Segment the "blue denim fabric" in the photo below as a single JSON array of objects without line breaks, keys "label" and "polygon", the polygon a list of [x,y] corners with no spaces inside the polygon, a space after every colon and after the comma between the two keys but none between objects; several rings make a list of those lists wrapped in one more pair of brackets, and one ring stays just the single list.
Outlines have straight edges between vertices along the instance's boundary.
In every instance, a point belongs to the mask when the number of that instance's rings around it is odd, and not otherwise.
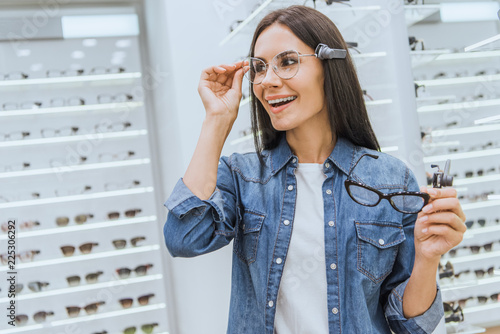
[{"label": "blue denim fabric", "polygon": [[[339,138],[334,149],[323,165],[323,170],[327,178],[323,184],[325,247],[327,282],[329,333],[407,333],[432,333],[444,313],[439,289],[433,305],[422,315],[408,319],[403,316],[402,299],[414,262],[413,230],[417,214],[403,214],[395,211],[385,199],[377,207],[365,207],[354,202],[345,191],[344,182],[353,166],[362,153],[378,154],[379,159],[364,157],[354,170],[353,178],[383,192],[418,191],[419,187],[413,174],[402,162],[386,154],[355,146],[347,140]],[[292,231],[296,197],[296,181],[294,173],[298,163],[283,135],[280,143],[275,149],[264,152],[266,166],[260,166],[256,153],[236,154],[220,159],[217,178],[217,187],[209,199],[202,201],[191,192],[180,179],[165,204],[169,211],[164,228],[165,243],[172,256],[191,257],[214,251],[234,241],[231,296],[228,333],[273,333],[276,300]],[[332,262],[338,266],[331,270]]]}]

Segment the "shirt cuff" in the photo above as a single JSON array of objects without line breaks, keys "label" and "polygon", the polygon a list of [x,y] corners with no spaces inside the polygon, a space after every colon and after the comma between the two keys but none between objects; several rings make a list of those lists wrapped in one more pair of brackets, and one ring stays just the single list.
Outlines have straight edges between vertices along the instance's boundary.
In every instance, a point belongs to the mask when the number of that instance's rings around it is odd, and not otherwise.
[{"label": "shirt cuff", "polygon": [[165,207],[174,215],[178,218],[181,219],[190,212],[193,211],[193,215],[200,216],[204,214],[208,204],[214,208],[213,213],[213,217],[216,222],[224,221],[223,203],[224,202],[219,189],[217,187],[211,195],[209,199],[205,200],[201,200],[195,195],[192,192],[184,183],[182,178],[180,178],[173,190],[170,196],[164,204]]},{"label": "shirt cuff", "polygon": [[437,283],[437,293],[434,301],[427,311],[420,315],[409,319],[405,318],[403,314],[403,297],[405,289],[409,280],[409,277],[408,279],[393,289],[389,297],[388,304],[385,312],[388,321],[392,330],[397,333],[412,333],[420,334],[433,333],[444,314],[443,305],[439,286]]}]

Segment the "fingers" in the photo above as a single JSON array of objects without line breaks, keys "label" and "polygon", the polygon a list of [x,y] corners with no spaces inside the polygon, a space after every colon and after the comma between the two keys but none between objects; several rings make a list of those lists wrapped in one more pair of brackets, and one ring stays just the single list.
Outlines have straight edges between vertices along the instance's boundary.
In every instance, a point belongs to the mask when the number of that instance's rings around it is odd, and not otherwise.
[{"label": "fingers", "polygon": [[243,68],[238,70],[235,75],[232,84],[232,89],[234,89],[238,92],[241,92],[242,88],[242,83],[244,74],[248,71],[248,67],[243,67]]},{"label": "fingers", "polygon": [[450,211],[457,215],[463,222],[467,219],[457,198],[457,191],[453,188],[447,188],[437,189],[431,188],[421,187],[421,191],[430,194],[431,200],[422,210],[423,213],[431,213],[441,211]]},{"label": "fingers", "polygon": [[417,220],[416,225],[416,229],[422,229],[429,228],[436,225],[447,226],[452,229],[458,232],[463,233],[467,230],[466,226],[460,218],[452,212],[448,211],[443,212],[437,212],[430,214],[420,216]]},{"label": "fingers", "polygon": [[425,240],[437,236],[443,237],[447,243],[447,249],[451,249],[460,243],[463,239],[463,234],[450,228],[450,226],[443,224],[433,224],[421,230],[421,235],[418,236],[419,238]]}]

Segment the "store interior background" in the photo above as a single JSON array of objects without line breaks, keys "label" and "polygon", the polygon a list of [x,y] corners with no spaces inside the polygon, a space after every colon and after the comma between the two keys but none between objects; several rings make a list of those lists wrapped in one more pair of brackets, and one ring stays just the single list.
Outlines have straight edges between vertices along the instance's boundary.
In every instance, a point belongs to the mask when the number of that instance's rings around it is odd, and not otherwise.
[{"label": "store interior background", "polygon": [[[162,264],[163,279],[157,289],[163,290],[165,307],[152,311],[157,318],[163,317],[161,330],[153,333],[222,333],[226,331],[231,281],[232,245],[213,253],[190,259],[171,258],[162,242],[162,231],[167,212],[162,205],[187,167],[197,142],[205,111],[196,90],[202,69],[213,65],[232,62],[244,56],[248,49],[247,40],[237,37],[221,46],[220,42],[229,34],[236,21],[244,20],[265,1],[251,0],[195,0],[188,2],[160,0],[128,1],[41,1],[57,12],[58,8],[72,10],[80,8],[114,8],[133,7],[138,13],[140,30],[139,39],[142,74],[148,88],[144,96],[152,171],[150,183],[155,190],[151,209],[157,214],[157,223],[149,232],[158,234],[159,250],[152,253]],[[360,51],[365,53],[383,51],[388,60],[375,59],[370,68],[370,60],[360,69],[362,81],[372,86],[368,92],[377,100],[392,100],[391,105],[374,105],[375,110],[386,110],[392,121],[374,116],[374,121],[387,138],[382,138],[382,147],[393,147],[397,142],[399,150],[393,153],[407,162],[417,174],[421,184],[425,183],[425,171],[433,172],[425,157],[449,154],[422,149],[419,122],[426,129],[430,127],[448,129],[445,124],[454,121],[457,114],[448,114],[451,118],[445,120],[442,112],[417,113],[417,108],[438,104],[440,100],[417,102],[415,98],[414,78],[424,82],[433,78],[424,76],[427,70],[422,67],[412,69],[412,61],[426,61],[423,56],[409,54],[408,35],[424,40],[425,50],[466,47],[500,33],[500,20],[448,23],[436,22],[436,13],[407,28],[404,12],[413,10],[405,8],[400,12],[388,16],[388,20],[371,11],[361,22],[379,22],[382,31]],[[452,66],[463,67],[484,68],[492,80],[486,80],[486,92],[474,92],[477,85],[455,84],[433,88],[427,81],[425,89],[418,89],[419,96],[450,95],[454,89],[462,95],[488,93],[492,102],[499,98],[498,72],[490,72],[499,68],[499,56],[481,58],[482,64],[453,61],[429,64],[438,70],[442,68],[453,71]],[[472,241],[482,245],[494,237],[497,244],[488,258],[475,261],[485,268],[494,266],[496,271],[486,284],[449,292],[450,298],[462,299],[467,293],[472,296],[495,293],[495,287],[500,293],[500,225],[495,225],[488,235],[480,235]],[[468,186],[472,194],[490,190],[497,196],[500,192],[500,152],[482,157],[453,160],[452,172],[463,173],[467,170],[496,165],[491,182]],[[500,303],[491,303],[479,314],[470,317],[481,320],[473,325],[491,327],[486,333],[496,333],[493,327],[500,326]],[[34,12],[42,10],[40,2],[19,1],[1,1],[0,11],[26,10]],[[494,129],[483,133],[476,131],[466,137],[461,145],[468,143],[480,144],[492,139],[495,145],[500,145],[499,131]],[[486,214],[488,222],[498,218],[500,205],[498,199],[490,199],[491,205],[478,210],[471,206],[470,218],[479,219],[481,213]],[[249,125],[248,105],[241,108],[238,120],[227,143],[238,139]],[[353,6],[376,6],[388,10],[403,2],[398,0],[350,0]],[[460,104],[455,110],[478,111],[485,117],[497,116],[499,103],[495,106],[464,109]],[[226,145],[223,154],[229,154],[249,147]],[[471,1],[426,1],[425,5],[444,3],[470,3]],[[0,72],[9,72],[8,59],[2,58]],[[11,186],[18,180],[0,179],[0,185]],[[454,270],[465,270],[467,263],[459,261]],[[8,131],[6,123],[0,123],[0,133]],[[36,303],[50,304],[52,300],[39,299]],[[344,5],[334,3],[331,7],[344,9]],[[113,318],[102,321],[104,329]],[[68,235],[67,243],[78,244]],[[450,133],[448,141],[458,141]],[[304,2],[276,1],[282,4]],[[58,57],[48,50],[47,57]],[[2,307],[5,300],[3,293],[0,297]],[[469,129],[474,126],[467,123],[462,126]],[[383,82],[382,87],[375,86],[377,81]],[[350,31],[351,38],[356,36],[356,31]],[[3,238],[0,252],[5,250]],[[500,50],[500,43],[496,42],[496,50]],[[2,321],[0,329],[7,328]],[[499,126],[492,122],[486,126]],[[57,268],[54,273],[65,270]]]}]

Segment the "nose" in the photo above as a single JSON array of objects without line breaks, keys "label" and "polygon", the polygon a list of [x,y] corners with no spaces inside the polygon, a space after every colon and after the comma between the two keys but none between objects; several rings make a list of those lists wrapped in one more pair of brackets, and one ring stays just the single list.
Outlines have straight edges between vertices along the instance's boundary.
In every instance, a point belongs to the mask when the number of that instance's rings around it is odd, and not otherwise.
[{"label": "nose", "polygon": [[261,84],[264,87],[275,87],[280,85],[281,83],[281,78],[277,75],[275,70],[273,66],[275,66],[276,65],[269,64],[267,67],[265,76]]}]

